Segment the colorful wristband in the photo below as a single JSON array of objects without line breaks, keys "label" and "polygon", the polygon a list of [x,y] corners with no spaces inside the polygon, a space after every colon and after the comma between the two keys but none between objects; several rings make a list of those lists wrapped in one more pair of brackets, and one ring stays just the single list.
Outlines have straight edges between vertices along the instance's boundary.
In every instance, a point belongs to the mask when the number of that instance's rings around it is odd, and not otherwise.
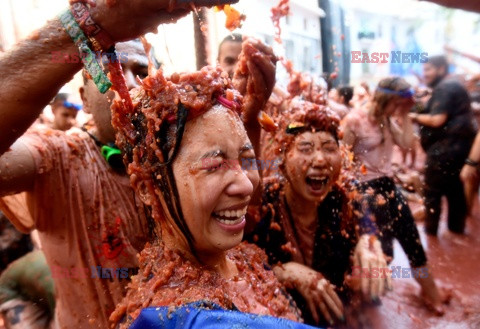
[{"label": "colorful wristband", "polygon": [[114,43],[108,33],[103,30],[99,25],[94,22],[90,14],[88,7],[84,3],[78,2],[71,5],[71,11],[76,21],[82,30],[85,34],[90,40],[95,51],[107,50],[111,48],[114,44]]},{"label": "colorful wristband", "polygon": [[68,9],[58,17],[64,28],[78,48],[80,52],[81,58],[85,58],[84,64],[85,68],[92,78],[99,91],[103,94],[112,86],[112,84],[105,73],[103,72],[102,68],[98,62],[94,52],[88,47],[88,40],[69,9]]}]

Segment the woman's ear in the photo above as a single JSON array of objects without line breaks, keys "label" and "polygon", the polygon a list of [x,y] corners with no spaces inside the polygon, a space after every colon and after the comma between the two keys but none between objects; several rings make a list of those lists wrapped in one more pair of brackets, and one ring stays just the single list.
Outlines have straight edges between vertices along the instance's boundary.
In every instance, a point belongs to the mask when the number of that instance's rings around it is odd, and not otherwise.
[{"label": "woman's ear", "polygon": [[145,205],[150,206],[152,205],[152,193],[149,192],[149,186],[148,181],[144,180],[139,180],[139,181],[135,183],[135,189],[140,199]]},{"label": "woman's ear", "polygon": [[285,171],[286,173],[285,166],[285,150],[282,150],[281,156],[279,157],[278,158],[278,168],[281,173],[285,176]]}]

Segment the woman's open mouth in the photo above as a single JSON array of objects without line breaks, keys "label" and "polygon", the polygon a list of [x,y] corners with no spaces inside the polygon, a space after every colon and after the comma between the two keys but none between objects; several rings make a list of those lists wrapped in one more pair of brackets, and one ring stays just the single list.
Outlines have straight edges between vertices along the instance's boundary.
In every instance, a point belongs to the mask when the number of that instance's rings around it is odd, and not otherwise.
[{"label": "woman's open mouth", "polygon": [[243,219],[247,211],[247,207],[242,208],[244,209],[238,210],[228,210],[224,211],[216,212],[213,213],[213,217],[218,221],[224,224],[229,225],[235,225],[240,223]]},{"label": "woman's open mouth", "polygon": [[212,213],[213,218],[217,221],[222,228],[228,231],[235,231],[242,230],[244,227],[246,222],[245,217],[247,210],[247,206],[239,210],[230,210],[215,212]]},{"label": "woman's open mouth", "polygon": [[328,185],[330,178],[327,176],[314,175],[310,175],[306,177],[306,183],[310,188],[313,192],[320,192],[325,189]]}]

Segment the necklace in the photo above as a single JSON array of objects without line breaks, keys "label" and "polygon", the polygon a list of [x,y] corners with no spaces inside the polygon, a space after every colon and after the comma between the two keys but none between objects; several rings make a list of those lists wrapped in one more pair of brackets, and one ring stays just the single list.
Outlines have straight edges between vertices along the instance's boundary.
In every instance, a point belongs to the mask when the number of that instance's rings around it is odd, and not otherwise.
[{"label": "necklace", "polygon": [[110,166],[113,169],[118,173],[125,174],[126,172],[122,157],[122,153],[113,142],[105,144],[100,141],[96,136],[89,132],[85,125],[81,129],[89,135],[95,143],[100,149],[100,152],[106,161]]}]

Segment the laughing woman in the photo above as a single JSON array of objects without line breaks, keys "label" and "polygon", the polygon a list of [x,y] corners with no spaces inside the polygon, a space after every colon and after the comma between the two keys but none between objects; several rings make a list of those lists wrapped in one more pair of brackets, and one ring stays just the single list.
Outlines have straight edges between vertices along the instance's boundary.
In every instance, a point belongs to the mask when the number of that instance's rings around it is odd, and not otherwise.
[{"label": "laughing woman", "polygon": [[[169,314],[164,317],[154,315],[154,322],[166,325],[175,313],[174,309],[196,305],[194,309],[207,308],[213,311],[232,310],[301,321],[296,307],[266,264],[266,256],[256,246],[242,243],[246,209],[259,182],[258,172],[240,167],[242,160],[254,160],[255,154],[241,118],[242,97],[233,87],[228,77],[221,69],[205,68],[198,72],[165,78],[161,73],[147,77],[140,88],[131,92],[133,99],[133,111],[123,102],[117,102],[113,107],[113,123],[117,131],[117,143],[123,149],[132,185],[144,203],[151,211],[159,240],[146,246],[139,256],[140,270],[130,285],[126,297],[111,316],[111,321],[124,329],[135,321],[132,328],[141,327],[148,314],[148,307],[161,308]],[[255,65],[262,66],[264,74],[266,65],[273,65],[268,59],[257,57],[248,63],[249,71],[253,70]],[[250,316],[233,322],[250,323],[254,317]],[[196,312],[190,310],[183,313],[182,320]],[[265,325],[262,318],[256,318],[257,325]],[[294,322],[288,323],[293,327],[304,326]],[[217,311],[210,319],[219,319]],[[276,327],[282,326],[282,322],[275,322]],[[215,324],[222,327],[221,321]]]}]

